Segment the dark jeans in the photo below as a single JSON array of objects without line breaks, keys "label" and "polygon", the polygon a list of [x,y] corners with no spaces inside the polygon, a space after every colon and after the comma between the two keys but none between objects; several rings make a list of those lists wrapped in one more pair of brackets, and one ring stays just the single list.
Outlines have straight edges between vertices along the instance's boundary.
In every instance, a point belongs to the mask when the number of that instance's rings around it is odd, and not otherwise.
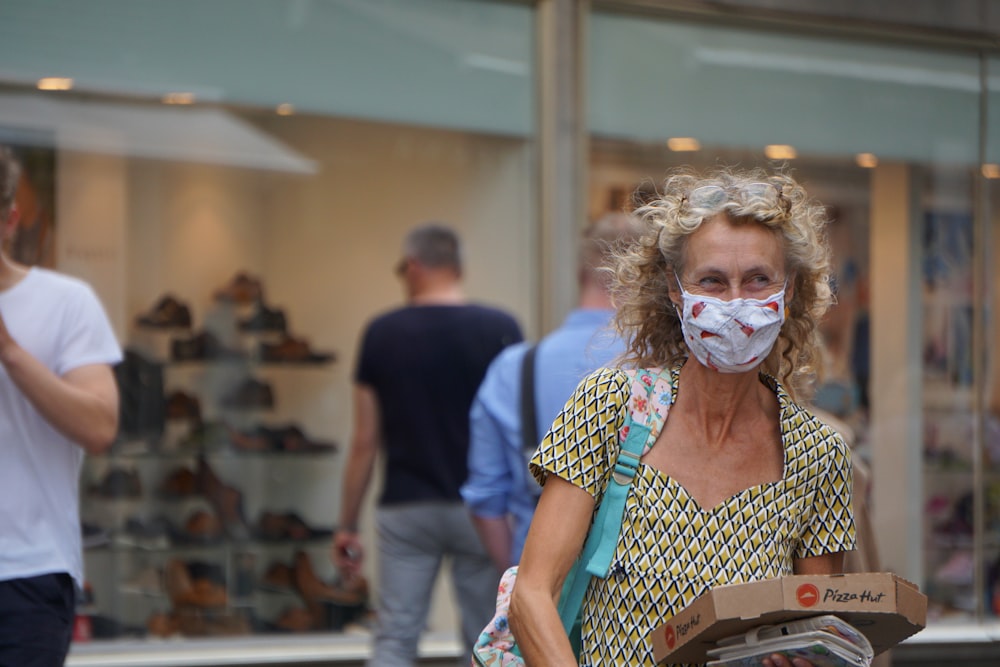
[{"label": "dark jeans", "polygon": [[75,614],[75,590],[72,578],[67,573],[55,573],[26,578],[0,581],[0,667],[59,667],[64,664],[71,640]]}]

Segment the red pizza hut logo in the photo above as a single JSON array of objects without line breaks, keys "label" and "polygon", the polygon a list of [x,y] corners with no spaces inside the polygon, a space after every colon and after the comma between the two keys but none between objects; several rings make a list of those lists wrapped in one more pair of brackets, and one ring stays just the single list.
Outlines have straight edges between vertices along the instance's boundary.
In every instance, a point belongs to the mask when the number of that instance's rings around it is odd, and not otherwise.
[{"label": "red pizza hut logo", "polygon": [[817,604],[820,598],[818,588],[814,585],[810,583],[806,583],[799,586],[796,591],[796,597],[799,604],[803,607],[811,607]]},{"label": "red pizza hut logo", "polygon": [[676,637],[674,629],[672,625],[668,625],[664,631],[664,638],[666,642],[668,648],[672,650],[676,643]]}]

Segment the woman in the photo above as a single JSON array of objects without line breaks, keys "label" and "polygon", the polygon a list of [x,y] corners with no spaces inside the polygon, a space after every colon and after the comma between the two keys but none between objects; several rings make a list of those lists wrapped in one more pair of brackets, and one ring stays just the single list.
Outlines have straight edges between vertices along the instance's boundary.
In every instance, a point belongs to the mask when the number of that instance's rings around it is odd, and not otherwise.
[{"label": "woman", "polygon": [[[843,570],[844,552],[854,549],[850,455],[842,439],[793,401],[806,385],[817,356],[817,322],[831,303],[828,248],[823,235],[824,208],[809,200],[803,188],[787,175],[721,170],[703,178],[686,171],[667,178],[661,195],[637,211],[647,227],[641,242],[619,255],[617,267],[617,323],[629,342],[626,366],[661,369],[663,389],[652,396],[670,406],[668,419],[657,425],[632,486],[609,578],[592,581],[585,603],[580,665],[655,665],[647,634],[712,586],[794,574],[836,573]],[[577,665],[555,608],[561,586],[586,537],[591,518],[619,448],[617,433],[627,415],[630,378],[623,369],[603,369],[584,379],[532,459],[532,471],[545,486],[529,533],[511,602],[510,624],[528,665]],[[764,662],[770,667],[788,667],[789,661],[777,654]]]}]

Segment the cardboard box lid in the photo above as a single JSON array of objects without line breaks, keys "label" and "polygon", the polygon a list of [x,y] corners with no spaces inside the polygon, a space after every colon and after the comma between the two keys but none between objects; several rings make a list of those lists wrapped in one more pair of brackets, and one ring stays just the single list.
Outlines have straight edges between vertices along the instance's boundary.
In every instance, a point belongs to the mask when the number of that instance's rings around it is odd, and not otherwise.
[{"label": "cardboard box lid", "polygon": [[922,629],[926,622],[927,598],[911,583],[890,572],[834,575],[795,575],[747,583],[720,586],[699,597],[664,624],[653,630],[650,637],[657,662],[682,663],[701,663],[707,660],[706,652],[721,638],[741,633],[757,625],[770,624],[832,612],[855,626],[869,639],[877,655]]}]

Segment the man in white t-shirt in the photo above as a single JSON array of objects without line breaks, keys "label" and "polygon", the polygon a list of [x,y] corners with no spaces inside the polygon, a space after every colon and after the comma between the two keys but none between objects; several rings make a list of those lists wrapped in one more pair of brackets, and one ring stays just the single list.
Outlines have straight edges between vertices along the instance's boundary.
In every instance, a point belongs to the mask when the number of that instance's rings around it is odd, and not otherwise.
[{"label": "man in white t-shirt", "polygon": [[16,196],[21,167],[10,149],[0,146],[0,335],[0,573],[0,665],[49,667],[63,664],[70,644],[75,613],[75,591],[83,577],[78,498],[79,472],[85,453],[98,454],[109,448],[117,432],[118,394],[111,366],[121,359],[121,351],[102,306],[92,289],[82,281],[40,268],[23,266],[10,258],[6,248],[20,218]]}]

